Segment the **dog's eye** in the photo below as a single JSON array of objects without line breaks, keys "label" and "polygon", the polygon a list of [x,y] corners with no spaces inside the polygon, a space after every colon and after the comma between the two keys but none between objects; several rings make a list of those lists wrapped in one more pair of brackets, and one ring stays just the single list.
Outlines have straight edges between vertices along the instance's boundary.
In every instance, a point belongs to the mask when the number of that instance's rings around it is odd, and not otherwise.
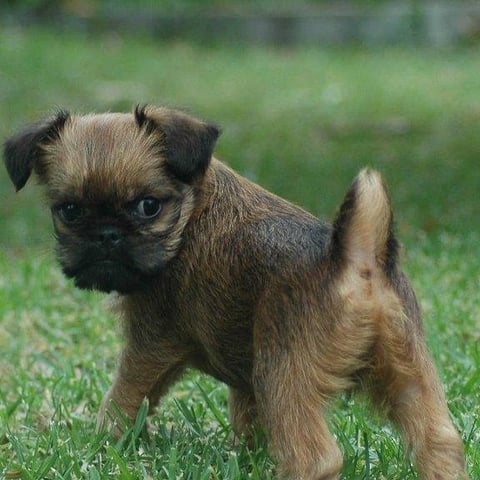
[{"label": "dog's eye", "polygon": [[72,223],[78,220],[83,216],[84,210],[82,207],[74,203],[66,203],[59,206],[57,210],[60,217],[63,222],[68,223]]},{"label": "dog's eye", "polygon": [[152,197],[145,197],[138,202],[135,207],[134,211],[137,216],[144,219],[151,219],[157,216],[160,212],[162,208],[162,204],[160,200]]}]

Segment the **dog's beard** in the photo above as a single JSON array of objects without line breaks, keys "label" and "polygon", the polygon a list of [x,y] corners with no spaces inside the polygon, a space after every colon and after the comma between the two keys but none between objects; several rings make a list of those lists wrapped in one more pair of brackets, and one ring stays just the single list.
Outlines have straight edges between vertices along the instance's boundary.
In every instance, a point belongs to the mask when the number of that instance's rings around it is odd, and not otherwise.
[{"label": "dog's beard", "polygon": [[107,292],[116,291],[122,294],[129,294],[144,289],[146,280],[143,276],[123,265],[112,261],[103,261],[95,264],[87,265],[83,265],[75,269],[63,268],[63,271],[67,277],[73,278],[76,286],[81,289],[96,290]]},{"label": "dog's beard", "polygon": [[93,242],[78,238],[64,237],[58,239],[57,252],[58,259],[66,276],[73,279],[76,286],[82,289],[95,290],[106,292],[116,291],[122,294],[136,293],[148,289],[164,267],[168,260],[167,256],[161,247],[155,242],[149,242],[142,245],[115,247],[103,246]]}]

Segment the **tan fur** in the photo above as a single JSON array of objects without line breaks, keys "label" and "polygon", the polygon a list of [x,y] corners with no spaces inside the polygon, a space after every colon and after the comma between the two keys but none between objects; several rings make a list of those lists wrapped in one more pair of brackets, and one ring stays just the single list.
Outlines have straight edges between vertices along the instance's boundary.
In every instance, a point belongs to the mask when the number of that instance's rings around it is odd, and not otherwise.
[{"label": "tan fur", "polygon": [[[254,427],[264,427],[272,453],[278,462],[279,477],[294,480],[338,480],[343,458],[323,416],[330,399],[342,391],[361,389],[369,393],[374,405],[398,426],[424,480],[466,479],[461,440],[449,417],[443,389],[426,347],[418,305],[408,280],[398,268],[390,202],[379,173],[366,170],[361,172],[347,195],[333,226],[321,223],[310,214],[241,177],[216,159],[193,168],[189,157],[213,147],[214,128],[171,110],[148,108],[133,116],[126,114],[74,116],[56,121],[59,132],[42,141],[40,156],[34,149],[36,168],[54,206],[77,199],[94,209],[107,204],[107,214],[100,208],[90,222],[124,227],[127,206],[141,194],[166,199],[160,216],[125,235],[139,259],[154,240],[168,262],[153,276],[149,273],[139,289],[118,297],[118,310],[123,318],[126,342],[114,382],[104,400],[98,416],[98,429],[109,425],[117,435],[124,428],[113,404],[132,422],[145,397],[152,408],[188,365],[195,367],[229,384],[230,417],[236,434],[250,436]],[[76,228],[87,240],[90,226],[72,228],[53,213],[62,248],[59,257],[64,267],[77,262]],[[7,169],[19,189],[29,174],[20,141],[14,139],[7,147]]]}]

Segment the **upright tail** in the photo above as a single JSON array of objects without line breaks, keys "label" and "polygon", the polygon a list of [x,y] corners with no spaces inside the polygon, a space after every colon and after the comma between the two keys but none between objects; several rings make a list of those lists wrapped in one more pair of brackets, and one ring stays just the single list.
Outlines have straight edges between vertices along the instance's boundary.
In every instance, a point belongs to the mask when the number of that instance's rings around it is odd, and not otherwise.
[{"label": "upright tail", "polygon": [[331,268],[334,274],[339,273],[335,290],[340,298],[341,309],[335,318],[339,336],[328,344],[335,347],[335,367],[341,369],[338,376],[343,379],[347,371],[350,378],[366,373],[364,385],[370,388],[375,405],[383,409],[400,429],[410,450],[414,454],[421,479],[466,479],[462,442],[451,421],[442,386],[425,343],[419,308],[413,291],[406,277],[396,266],[398,246],[392,232],[392,216],[389,196],[378,172],[363,170],[355,180],[346,196],[335,221],[331,246]]},{"label": "upright tail", "polygon": [[393,219],[390,201],[386,188],[379,173],[365,168],[355,179],[342,204],[335,220],[331,248],[331,257],[337,269],[341,269],[346,266],[352,266],[366,272],[379,267],[389,276],[394,270],[397,259],[398,244],[393,234]]}]

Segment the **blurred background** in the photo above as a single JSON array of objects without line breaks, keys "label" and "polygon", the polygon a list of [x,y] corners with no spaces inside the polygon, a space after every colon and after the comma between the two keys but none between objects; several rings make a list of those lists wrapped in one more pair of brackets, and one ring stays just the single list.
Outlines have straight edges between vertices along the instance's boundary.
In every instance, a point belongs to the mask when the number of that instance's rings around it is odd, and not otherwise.
[{"label": "blurred background", "polygon": [[[400,237],[409,244],[424,235],[434,238],[445,233],[463,236],[479,233],[480,74],[480,7],[479,2],[402,0],[325,1],[321,0],[201,0],[136,1],[132,0],[2,0],[0,7],[0,136],[3,140],[25,124],[61,107],[77,112],[127,110],[139,103],[153,103],[182,108],[221,125],[224,132],[218,144],[216,155],[250,178],[321,217],[330,219],[355,174],[364,166],[373,166],[383,172],[391,189]],[[3,168],[0,172],[0,246],[13,254],[33,245],[47,252],[51,245],[49,216],[33,183],[16,195]]]}]

